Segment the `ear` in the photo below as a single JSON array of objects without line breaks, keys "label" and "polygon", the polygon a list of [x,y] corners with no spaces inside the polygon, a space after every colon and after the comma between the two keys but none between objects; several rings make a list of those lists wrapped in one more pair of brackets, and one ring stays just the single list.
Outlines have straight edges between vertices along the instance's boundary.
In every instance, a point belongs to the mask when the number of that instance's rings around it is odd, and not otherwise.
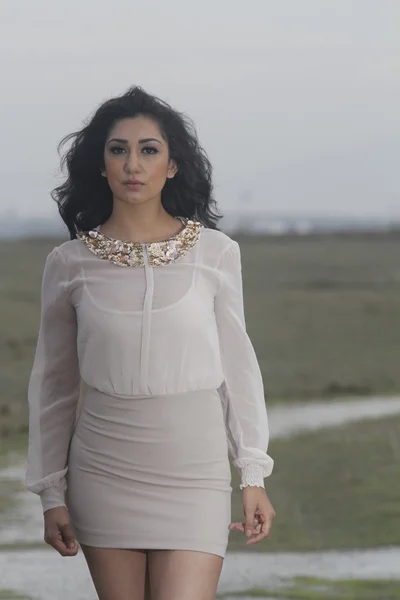
[{"label": "ear", "polygon": [[178,167],[175,161],[175,160],[170,159],[169,164],[167,172],[167,178],[172,179],[176,174],[178,170]]},{"label": "ear", "polygon": [[101,175],[105,177],[107,177],[106,170],[104,169],[101,170]]}]

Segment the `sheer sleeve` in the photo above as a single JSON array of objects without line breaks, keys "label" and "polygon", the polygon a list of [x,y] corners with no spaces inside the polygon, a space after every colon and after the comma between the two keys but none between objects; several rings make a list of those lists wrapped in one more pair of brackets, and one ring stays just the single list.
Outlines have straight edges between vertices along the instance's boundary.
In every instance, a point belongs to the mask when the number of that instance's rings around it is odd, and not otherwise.
[{"label": "sheer sleeve", "polygon": [[40,496],[44,511],[56,506],[65,505],[65,498],[68,449],[73,428],[80,391],[80,376],[77,356],[76,341],[77,326],[75,309],[71,302],[68,287],[68,270],[66,260],[59,247],[55,247],[46,258],[42,279],[40,324],[32,370],[28,386],[29,432],[28,457],[25,478],[25,487]]},{"label": "sheer sleeve", "polygon": [[219,390],[223,406],[228,445],[233,464],[241,475],[240,489],[249,485],[264,487],[264,478],[272,473],[274,461],[267,453],[269,438],[269,429],[262,376],[252,343],[246,331],[243,296],[241,256],[239,244],[232,239],[230,245],[224,250],[219,263],[220,285],[215,298],[215,310],[220,346],[220,350],[224,374],[224,380]]}]

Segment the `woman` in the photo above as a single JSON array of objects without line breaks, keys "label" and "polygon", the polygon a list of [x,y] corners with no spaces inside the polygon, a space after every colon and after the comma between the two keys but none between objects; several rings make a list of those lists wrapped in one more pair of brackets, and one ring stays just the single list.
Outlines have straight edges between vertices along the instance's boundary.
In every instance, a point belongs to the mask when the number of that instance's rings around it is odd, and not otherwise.
[{"label": "woman", "polygon": [[[217,228],[218,218],[212,193],[211,166],[189,119],[139,87],[132,87],[124,94],[103,103],[83,129],[64,138],[75,140],[61,162],[68,168],[68,179],[51,193],[72,238],[51,250],[43,271],[41,323],[29,386],[29,444],[26,487],[40,496],[44,511],[45,540],[63,556],[75,556],[80,544],[100,600],[141,600],[150,586],[152,600],[201,600],[214,599],[231,528],[246,532],[252,544],[267,536],[275,513],[265,492],[264,478],[272,472],[273,460],[267,455],[268,427],[261,373],[245,327],[239,244]],[[229,456],[240,473],[245,523],[231,523],[231,479]],[[86,391],[80,399],[81,380]]]}]

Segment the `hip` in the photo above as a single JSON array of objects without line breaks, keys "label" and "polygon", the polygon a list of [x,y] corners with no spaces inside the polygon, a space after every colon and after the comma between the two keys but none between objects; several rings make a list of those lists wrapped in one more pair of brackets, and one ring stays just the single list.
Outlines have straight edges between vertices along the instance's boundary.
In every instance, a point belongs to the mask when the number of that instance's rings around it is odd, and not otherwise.
[{"label": "hip", "polygon": [[81,411],[72,437],[69,457],[70,467],[98,474],[151,482],[180,484],[184,485],[189,481],[208,482],[213,481],[222,483],[224,490],[230,485],[230,468],[228,456],[228,446],[221,401],[217,389],[198,390],[181,393],[146,396],[121,397],[110,395],[90,387],[83,398]]}]

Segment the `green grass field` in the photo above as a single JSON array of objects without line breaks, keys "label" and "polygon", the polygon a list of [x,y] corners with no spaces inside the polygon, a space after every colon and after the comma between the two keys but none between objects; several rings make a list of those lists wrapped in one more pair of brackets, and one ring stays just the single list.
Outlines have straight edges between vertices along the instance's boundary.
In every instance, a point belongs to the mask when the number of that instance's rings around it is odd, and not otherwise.
[{"label": "green grass field", "polygon": [[0,588],[0,600],[31,600],[31,597],[30,597],[16,593],[11,590],[1,590]]},{"label": "green grass field", "polygon": [[260,360],[265,382],[267,399],[327,397],[334,395],[389,393],[397,393],[400,389],[399,349],[400,345],[400,234],[390,236],[376,235],[366,236],[343,236],[256,238],[239,239],[242,248],[245,297],[248,329]]}]

